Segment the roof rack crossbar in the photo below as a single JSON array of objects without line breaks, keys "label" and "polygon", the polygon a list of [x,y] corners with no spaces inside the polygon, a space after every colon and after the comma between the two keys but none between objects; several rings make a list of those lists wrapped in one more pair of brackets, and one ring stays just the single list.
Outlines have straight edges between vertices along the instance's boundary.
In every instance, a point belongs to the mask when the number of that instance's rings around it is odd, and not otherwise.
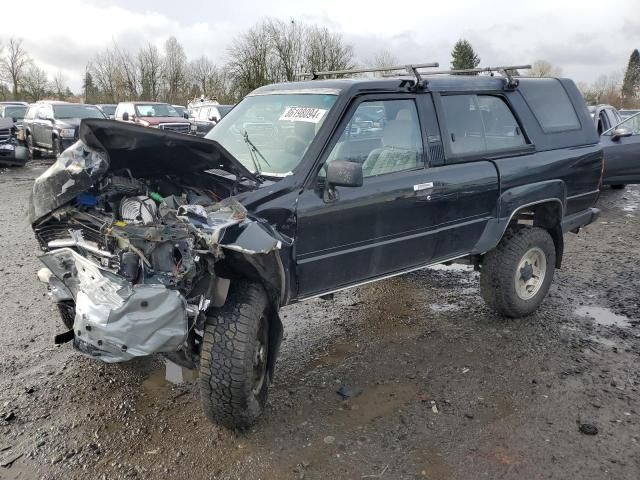
[{"label": "roof rack crossbar", "polygon": [[399,70],[403,70],[408,74],[414,76],[418,68],[435,68],[439,67],[439,63],[435,62],[427,63],[408,65],[401,65],[385,67],[371,67],[356,69],[337,70],[329,71],[308,72],[300,73],[299,77],[303,78],[308,77],[315,79],[322,77],[341,75],[347,75],[365,73],[388,72]]},{"label": "roof rack crossbar", "polygon": [[[445,75],[471,73],[484,73],[501,72],[508,73],[514,70],[523,70],[530,69],[533,67],[530,65],[520,65],[516,66],[509,66],[489,67],[485,67],[469,69],[458,69],[431,71],[424,72],[420,72],[421,75]],[[385,74],[384,77],[397,76],[396,74]]]},{"label": "roof rack crossbar", "polygon": [[[507,78],[506,85],[507,88],[517,88],[519,81],[513,77],[513,72],[519,70],[524,70],[531,69],[532,65],[517,65],[515,66],[481,67],[482,68],[464,69],[458,69],[435,71],[419,72],[415,70],[406,74],[407,76],[412,75],[418,78],[421,76],[462,74],[483,73],[489,73],[500,72]],[[383,77],[390,77],[397,76],[397,74],[383,74]]]}]

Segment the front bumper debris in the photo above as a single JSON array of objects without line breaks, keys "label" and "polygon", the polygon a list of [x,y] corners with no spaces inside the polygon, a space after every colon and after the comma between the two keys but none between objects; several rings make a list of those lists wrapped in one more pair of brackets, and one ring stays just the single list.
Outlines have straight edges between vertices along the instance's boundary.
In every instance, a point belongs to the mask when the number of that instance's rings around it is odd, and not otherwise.
[{"label": "front bumper debris", "polygon": [[155,353],[178,351],[186,341],[188,325],[186,300],[179,291],[169,289],[159,284],[147,284],[133,285],[121,277],[100,267],[68,248],[62,248],[42,255],[41,260],[57,279],[61,281],[74,299],[76,306],[76,314],[73,326],[75,347],[83,353],[92,357],[97,357],[106,362],[120,362]]}]

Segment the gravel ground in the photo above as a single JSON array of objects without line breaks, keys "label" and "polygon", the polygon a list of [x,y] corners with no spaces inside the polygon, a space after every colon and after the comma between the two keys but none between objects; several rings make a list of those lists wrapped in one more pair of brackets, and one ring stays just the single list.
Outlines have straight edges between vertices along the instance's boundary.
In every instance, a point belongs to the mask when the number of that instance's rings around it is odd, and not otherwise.
[{"label": "gravel ground", "polygon": [[[563,270],[558,271],[549,296],[537,314],[522,320],[503,319],[487,309],[478,295],[478,274],[463,266],[438,267],[337,294],[333,301],[312,301],[282,309],[286,336],[265,415],[251,431],[239,435],[208,423],[201,411],[196,380],[176,385],[165,382],[162,358],[150,358],[111,366],[86,359],[67,346],[53,346],[53,336],[63,329],[45,288],[37,280],[37,245],[24,218],[31,182],[47,165],[43,160],[20,169],[0,170],[0,275],[2,279],[0,332],[0,479],[155,479],[178,478],[257,479],[320,478],[421,479],[640,479],[640,304],[637,293],[640,287],[640,188],[633,186],[621,191],[605,190],[600,197],[601,218],[578,235],[567,235]],[[336,393],[338,389],[351,396],[345,399]]]}]

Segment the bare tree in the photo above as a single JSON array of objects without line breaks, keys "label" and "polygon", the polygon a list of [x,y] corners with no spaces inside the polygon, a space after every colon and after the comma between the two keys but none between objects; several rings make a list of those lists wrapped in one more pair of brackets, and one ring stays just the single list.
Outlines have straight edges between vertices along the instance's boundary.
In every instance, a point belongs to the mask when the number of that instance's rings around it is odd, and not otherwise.
[{"label": "bare tree", "polygon": [[557,77],[562,75],[562,71],[561,68],[554,66],[549,62],[545,60],[536,60],[532,65],[532,67],[527,73],[528,76],[537,77]]},{"label": "bare tree", "polygon": [[28,54],[22,45],[23,39],[10,38],[9,42],[4,53],[0,59],[0,78],[5,81],[11,84],[13,89],[13,97],[17,100],[20,87],[26,73],[32,62]]},{"label": "bare tree", "polygon": [[263,25],[257,25],[249,30],[234,41],[229,50],[229,57],[228,68],[233,80],[235,94],[240,98],[258,87],[275,81],[275,70],[271,56],[271,46],[265,38]]},{"label": "bare tree", "polygon": [[340,34],[332,33],[325,27],[311,26],[306,34],[305,69],[314,71],[329,70],[339,70],[348,69],[353,67],[353,50],[352,46],[344,43]]},{"label": "bare tree", "polygon": [[33,102],[40,100],[48,94],[50,89],[50,84],[46,72],[42,69],[35,65],[31,65],[26,72],[22,80],[24,94],[26,98]]},{"label": "bare tree", "polygon": [[213,79],[217,74],[217,66],[205,56],[202,56],[197,59],[192,61],[190,64],[190,74],[192,83],[195,85],[197,93],[206,97],[211,94],[210,88]]},{"label": "bare tree", "polygon": [[119,81],[118,64],[117,59],[113,52],[107,49],[103,52],[96,55],[87,70],[90,74],[94,85],[101,93],[95,97],[104,103],[114,103],[120,100],[118,93],[118,85]]},{"label": "bare tree", "polygon": [[166,100],[170,103],[177,103],[179,102],[186,103],[186,94],[185,90],[187,77],[187,59],[183,48],[175,37],[171,37],[165,42],[164,51],[165,55],[164,66],[164,76],[166,87]]},{"label": "bare tree", "polygon": [[64,100],[68,89],[68,86],[66,78],[62,72],[58,71],[54,77],[51,85],[53,90],[53,92],[58,100]]},{"label": "bare tree", "polygon": [[124,92],[127,99],[138,99],[138,74],[136,62],[130,53],[116,43],[114,43],[113,53],[116,59],[119,74],[120,90]]},{"label": "bare tree", "polygon": [[138,68],[141,86],[140,99],[147,100],[157,101],[159,97],[162,80],[163,70],[163,60],[159,51],[156,46],[152,44],[148,44],[147,46],[139,51],[137,56]]},{"label": "bare tree", "polygon": [[303,24],[298,24],[294,21],[287,23],[281,20],[269,19],[263,25],[264,32],[272,49],[272,53],[275,58],[273,64],[276,70],[273,75],[280,81],[291,81],[296,80],[303,67],[304,61],[304,46],[307,29]]}]

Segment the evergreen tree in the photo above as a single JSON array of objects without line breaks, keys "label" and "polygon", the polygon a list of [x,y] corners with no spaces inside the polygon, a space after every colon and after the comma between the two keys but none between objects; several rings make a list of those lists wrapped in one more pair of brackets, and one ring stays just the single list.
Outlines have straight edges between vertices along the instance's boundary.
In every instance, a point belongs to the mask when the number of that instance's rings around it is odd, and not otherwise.
[{"label": "evergreen tree", "polygon": [[622,96],[626,103],[627,102],[636,98],[640,95],[640,53],[638,49],[634,49],[629,60],[622,87]]},{"label": "evergreen tree", "polygon": [[452,52],[451,68],[455,70],[476,68],[480,64],[480,59],[476,54],[468,41],[464,39],[460,39],[454,46]]}]

